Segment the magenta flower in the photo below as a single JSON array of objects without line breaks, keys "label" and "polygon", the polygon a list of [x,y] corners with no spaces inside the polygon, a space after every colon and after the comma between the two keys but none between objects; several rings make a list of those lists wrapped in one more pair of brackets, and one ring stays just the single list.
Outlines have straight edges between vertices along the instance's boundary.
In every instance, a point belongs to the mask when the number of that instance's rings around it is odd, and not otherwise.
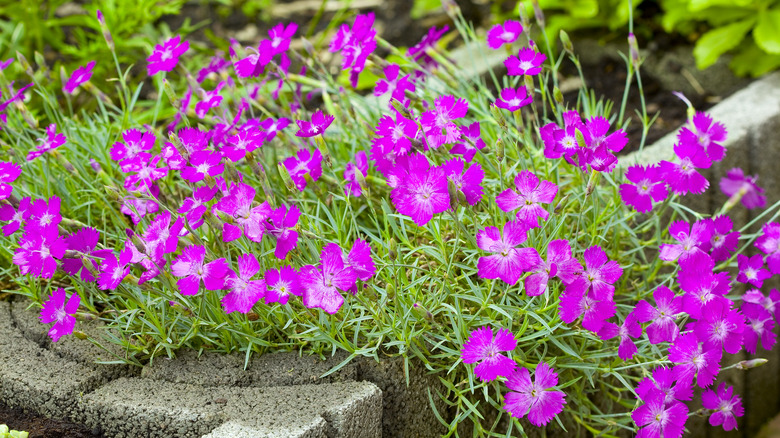
[{"label": "magenta flower", "polygon": [[449,152],[452,154],[463,155],[463,159],[467,162],[471,162],[477,151],[484,148],[485,144],[481,137],[480,130],[480,122],[474,122],[470,125],[466,126],[461,126],[460,129],[463,142],[454,145]]},{"label": "magenta flower", "polygon": [[702,406],[706,409],[715,411],[710,415],[709,422],[712,426],[722,426],[725,431],[730,431],[738,427],[736,417],[743,417],[744,411],[740,396],[733,394],[733,387],[727,387],[723,381],[717,389],[717,393],[712,390],[708,390],[702,393]]},{"label": "magenta flower", "polygon": [[605,340],[611,339],[616,336],[620,336],[620,343],[618,347],[618,357],[624,361],[631,360],[637,351],[637,347],[631,338],[639,338],[642,334],[642,328],[633,313],[628,314],[622,325],[618,326],[612,323],[605,323],[597,333],[600,339]]},{"label": "magenta flower", "polygon": [[171,214],[167,211],[161,214],[158,214],[149,226],[145,231],[143,237],[146,248],[146,253],[153,261],[162,261],[165,254],[169,254],[175,252],[177,248],[178,240],[179,235],[184,225],[184,221],[182,217],[176,217],[175,221],[171,225]]},{"label": "magenta flower", "polygon": [[720,362],[722,355],[722,350],[720,346],[714,347],[712,346],[708,347],[698,341],[696,334],[689,332],[681,335],[669,346],[669,360],[675,364],[675,371],[679,373],[679,379],[691,381],[696,377],[698,387],[707,387],[713,382],[720,370]]},{"label": "magenta flower", "polygon": [[515,111],[533,102],[533,95],[529,94],[525,86],[521,86],[517,89],[511,88],[505,88],[501,91],[500,96],[495,102],[495,106],[510,111]]},{"label": "magenta flower", "polygon": [[603,249],[599,246],[591,246],[584,252],[583,256],[586,266],[579,281],[578,281],[587,286],[587,293],[592,295],[596,300],[611,300],[613,296],[615,289],[613,285],[619,278],[622,274],[623,270],[617,262],[609,260]]},{"label": "magenta flower", "polygon": [[254,188],[244,183],[234,183],[228,195],[221,198],[214,206],[214,211],[221,211],[229,215],[235,219],[235,225],[225,222],[223,226],[223,242],[229,242],[235,240],[241,237],[242,233],[250,240],[254,242],[261,242],[264,233],[266,228],[265,222],[271,213],[271,208],[267,202],[255,207],[252,206],[256,192]]},{"label": "magenta flower", "polygon": [[[83,227],[65,238],[65,242],[68,250],[77,251],[83,254],[88,258],[98,243],[100,234],[96,229],[88,227]],[[62,260],[62,269],[69,275],[74,276],[81,271],[80,277],[82,281],[91,282],[97,280],[88,269],[83,267],[83,261],[81,257],[77,258],[67,258]],[[98,268],[98,262],[92,261],[95,268]]]},{"label": "magenta flower", "polygon": [[279,270],[273,269],[267,270],[264,275],[264,279],[267,286],[265,294],[265,300],[267,304],[275,303],[279,303],[286,306],[290,295],[301,296],[303,293],[303,288],[301,285],[298,272],[290,266],[282,266]]},{"label": "magenta flower", "polygon": [[610,124],[606,118],[599,116],[589,118],[586,122],[585,126],[587,133],[584,137],[586,143],[584,148],[579,148],[577,151],[579,166],[585,171],[588,165],[594,170],[601,172],[611,172],[615,167],[617,163],[617,157],[613,154],[622,150],[628,142],[627,134],[621,128],[609,134]]},{"label": "magenta flower", "polygon": [[196,295],[199,290],[201,282],[203,282],[207,290],[218,290],[224,288],[225,280],[225,276],[229,270],[229,266],[224,258],[217,259],[205,264],[205,247],[201,245],[187,246],[178,258],[171,264],[171,273],[177,277],[183,277],[176,281],[182,295]]},{"label": "magenta flower", "polygon": [[755,305],[763,308],[764,309],[777,319],[780,308],[780,292],[776,289],[771,289],[769,296],[765,296],[761,291],[755,290],[747,291],[742,297],[743,303],[742,307],[743,313],[745,308]]},{"label": "magenta flower", "polygon": [[[138,198],[132,196],[123,198],[120,210],[123,214],[129,215],[135,226],[136,224],[137,226],[145,215],[156,213],[159,209],[159,205],[155,200]],[[159,188],[154,184],[151,189],[152,194],[156,197],[155,193],[159,193]]]},{"label": "magenta flower", "polygon": [[362,193],[362,189],[357,178],[358,171],[364,178],[367,176],[368,166],[366,153],[364,151],[360,151],[355,154],[355,163],[349,162],[346,164],[343,176],[346,182],[344,191],[346,196],[351,196],[360,197]]},{"label": "magenta flower", "polygon": [[460,130],[454,122],[455,119],[465,117],[468,111],[468,101],[449,95],[437,97],[434,102],[434,108],[425,112],[420,116],[419,120],[425,131],[425,140],[428,147],[437,148],[442,145],[460,140],[461,135]]},{"label": "magenta flower", "polygon": [[483,190],[481,186],[484,176],[484,172],[481,166],[476,162],[463,171],[465,164],[463,160],[457,159],[453,159],[443,163],[442,168],[449,181],[453,183],[457,192],[462,193],[469,205],[476,205],[482,198],[483,194]]},{"label": "magenta flower", "polygon": [[757,238],[755,245],[757,248],[766,254],[766,260],[767,266],[772,274],[780,274],[780,223],[774,222],[764,223],[762,227],[762,235]]},{"label": "magenta flower", "polygon": [[322,173],[322,155],[318,148],[312,153],[307,149],[300,149],[296,155],[286,158],[283,163],[295,185],[298,190],[303,192],[307,184],[305,176],[307,173],[313,181],[318,180]]},{"label": "magenta flower", "polygon": [[709,252],[713,261],[717,263],[728,259],[738,246],[739,231],[732,231],[733,226],[730,217],[723,215],[712,218],[707,218],[702,220],[706,225],[711,235],[710,240],[701,243],[700,247],[704,252]]},{"label": "magenta flower", "polygon": [[558,384],[558,374],[547,364],[543,362],[536,367],[533,382],[528,369],[521,367],[509,376],[506,385],[510,391],[505,395],[504,404],[504,409],[509,412],[512,417],[521,418],[527,415],[530,423],[540,427],[546,425],[558,414],[562,411],[565,404],[565,392],[558,390],[549,390]]},{"label": "magenta flower", "polygon": [[672,191],[679,195],[684,195],[688,193],[701,194],[709,187],[709,183],[706,178],[697,172],[697,168],[710,168],[711,162],[702,149],[698,146],[685,143],[679,143],[674,146],[674,150],[680,160],[679,164],[666,161],[661,161],[660,166],[663,177],[667,182]]},{"label": "magenta flower", "polygon": [[660,247],[659,259],[667,261],[678,261],[682,264],[686,263],[691,254],[696,253],[705,254],[699,247],[705,242],[710,240],[710,230],[706,223],[702,221],[697,221],[691,226],[687,223],[683,221],[674,221],[669,228],[669,234],[680,244],[661,244]]},{"label": "magenta flower", "polygon": [[619,191],[621,198],[625,204],[633,207],[640,213],[645,214],[652,210],[653,202],[659,202],[665,200],[668,195],[666,184],[662,177],[659,166],[647,166],[635,165],[629,167],[625,175],[626,179],[634,184],[625,183],[620,185]]},{"label": "magenta flower", "polygon": [[268,34],[273,52],[274,55],[283,53],[287,51],[291,41],[298,28],[297,24],[293,22],[285,26],[283,23],[279,23],[269,30]]},{"label": "magenta flower", "polygon": [[502,237],[497,227],[488,227],[478,232],[476,239],[479,248],[494,254],[487,256],[481,256],[478,262],[478,274],[480,278],[491,279],[499,279],[511,285],[516,284],[523,272],[524,263],[524,253],[531,250],[525,248],[521,249],[515,248],[527,240],[527,226],[519,221],[512,221],[505,224]]},{"label": "magenta flower", "polygon": [[509,376],[516,370],[516,364],[512,358],[499,353],[502,352],[511,352],[516,348],[517,342],[512,333],[508,330],[500,328],[494,338],[492,328],[485,326],[471,332],[468,339],[464,344],[461,350],[461,358],[465,364],[479,363],[474,369],[474,374],[481,380],[487,382],[495,380],[499,376]]},{"label": "magenta flower", "polygon": [[124,166],[140,155],[145,157],[142,161],[149,161],[152,155],[148,152],[155,146],[155,137],[153,133],[149,132],[144,132],[134,129],[125,130],[122,135],[124,143],[118,141],[114,143],[109,152],[112,159],[119,162],[125,172]]},{"label": "magenta flower", "polygon": [[376,270],[375,264],[371,255],[371,247],[363,240],[359,238],[354,241],[354,243],[346,258],[346,264],[354,270],[358,278],[362,281],[367,281],[375,274]]},{"label": "magenta flower", "polygon": [[299,137],[312,137],[323,134],[325,131],[335,119],[335,116],[329,115],[324,115],[322,111],[318,110],[311,116],[311,121],[295,120],[299,127],[299,129],[295,135]]},{"label": "magenta flower", "polygon": [[266,140],[269,142],[275,138],[276,134],[286,128],[290,124],[290,120],[286,118],[282,117],[275,120],[271,118],[267,118],[260,123],[260,126],[265,130]]},{"label": "magenta flower", "polygon": [[508,20],[501,24],[496,24],[487,32],[487,44],[492,49],[499,49],[502,45],[514,43],[519,37],[523,30],[523,28],[519,21]]},{"label": "magenta flower", "polygon": [[699,340],[705,344],[705,347],[722,348],[729,354],[736,354],[742,349],[742,334],[745,323],[744,317],[737,311],[729,306],[730,301],[713,301],[703,306],[702,313],[702,318],[696,321],[693,325],[694,332]]},{"label": "magenta flower", "polygon": [[105,255],[104,259],[100,266],[100,274],[98,280],[98,287],[103,290],[115,290],[119,285],[130,272],[133,255],[133,250],[134,246],[130,241],[120,253],[119,258],[112,252]]},{"label": "magenta flower", "polygon": [[213,56],[206,67],[201,68],[198,72],[196,79],[199,84],[201,84],[210,76],[214,77],[218,74],[226,70],[226,68],[230,65],[230,61],[227,60],[219,56]]},{"label": "magenta flower", "polygon": [[228,269],[223,286],[231,291],[221,299],[225,313],[231,313],[237,311],[245,314],[250,312],[255,303],[265,294],[266,284],[263,279],[255,280],[250,279],[260,270],[260,266],[254,254],[243,254],[238,257],[238,274]]},{"label": "magenta flower", "polygon": [[237,76],[241,78],[254,77],[259,77],[263,72],[267,64],[272,60],[274,53],[271,40],[263,40],[259,44],[257,48],[249,48],[250,53],[245,57],[237,61],[233,64]]},{"label": "magenta flower", "polygon": [[392,99],[398,100],[406,107],[410,101],[406,95],[407,91],[413,93],[416,89],[414,82],[410,79],[410,75],[405,75],[400,78],[400,67],[396,64],[388,64],[383,70],[385,78],[377,81],[373,91],[374,96],[381,96],[389,92]]},{"label": "magenta flower", "polygon": [[376,168],[385,175],[395,166],[397,158],[407,155],[412,147],[412,140],[417,133],[418,129],[417,125],[414,121],[407,119],[397,112],[395,119],[386,115],[381,117],[375,130],[377,136],[372,142],[371,159],[376,162]]},{"label": "magenta flower", "polygon": [[527,296],[538,296],[543,294],[547,291],[550,278],[557,277],[565,284],[571,284],[582,270],[580,263],[574,258],[568,240],[554,240],[547,245],[547,261],[542,260],[535,248],[529,248],[521,254],[524,271],[532,273],[523,281]]},{"label": "magenta flower", "polygon": [[227,138],[227,143],[222,150],[224,156],[233,162],[237,162],[246,157],[246,154],[252,152],[263,145],[266,138],[266,134],[263,130],[253,127],[243,127],[238,133]]},{"label": "magenta flower", "polygon": [[17,209],[9,204],[0,205],[0,221],[9,222],[2,227],[5,237],[9,236],[16,232],[21,226],[22,223],[28,219],[31,213],[31,198],[28,196],[21,200]]},{"label": "magenta flower", "polygon": [[551,182],[544,180],[540,182],[539,178],[534,174],[527,170],[522,170],[515,178],[515,184],[517,191],[508,188],[496,196],[496,202],[501,210],[505,212],[511,212],[518,209],[517,214],[517,219],[532,228],[539,226],[539,217],[546,221],[550,213],[539,204],[543,203],[548,204],[552,202],[557,194],[558,190],[558,186]]},{"label": "magenta flower", "polygon": [[342,70],[350,69],[350,75],[351,83],[353,88],[357,87],[358,76],[363,70],[368,57],[376,49],[376,31],[373,27],[374,19],[374,13],[360,14],[356,16],[351,28],[343,23],[331,42],[329,49],[332,52],[341,51],[343,56],[342,66]]},{"label": "magenta flower", "polygon": [[765,269],[763,269],[764,265],[763,256],[759,254],[750,257],[740,254],[737,257],[739,272],[736,280],[742,283],[750,284],[757,288],[761,288],[763,284],[763,281],[771,277],[771,274]]},{"label": "magenta flower", "polygon": [[703,253],[696,253],[690,257],[679,273],[678,282],[680,286],[686,293],[683,297],[683,310],[695,319],[701,318],[703,307],[711,301],[726,301],[725,295],[730,291],[730,279],[727,272],[713,273],[714,263],[710,257]]},{"label": "magenta flower", "polygon": [[228,83],[225,81],[221,81],[214,90],[202,93],[202,100],[195,105],[195,114],[200,118],[204,118],[210,109],[217,107],[222,103],[223,97],[219,94],[221,90]]},{"label": "magenta flower", "polygon": [[583,316],[582,327],[593,332],[598,332],[609,318],[615,314],[616,308],[615,304],[611,299],[597,300],[587,293],[588,285],[584,279],[580,277],[572,283],[568,285],[560,297],[559,310],[559,315],[562,321],[568,324],[572,323],[580,317]]},{"label": "magenta flower", "polygon": [[218,189],[217,187],[202,186],[194,189],[192,197],[185,198],[178,212],[181,214],[186,214],[187,221],[192,229],[198,229],[203,223],[203,215],[207,212],[209,208],[206,204],[208,202],[214,197]]},{"label": "magenta flower", "polygon": [[12,186],[9,184],[17,179],[21,173],[21,166],[11,162],[0,162],[0,200],[8,198],[12,191]]},{"label": "magenta flower", "polygon": [[56,226],[35,229],[28,227],[19,242],[19,246],[14,253],[13,257],[13,261],[20,269],[21,275],[31,274],[35,277],[46,278],[51,278],[57,267],[56,259],[61,259],[66,251],[66,243],[59,235],[58,230]]},{"label": "magenta flower", "polygon": [[680,379],[679,370],[675,371],[674,369],[661,366],[654,369],[652,373],[652,377],[645,377],[637,385],[636,392],[640,399],[646,402],[650,400],[653,396],[655,391],[660,391],[665,395],[664,402],[668,405],[672,404],[676,401],[690,401],[693,397],[694,391],[691,385],[692,382]]},{"label": "magenta flower", "polygon": [[41,199],[35,200],[30,207],[30,213],[25,233],[48,229],[52,229],[56,230],[58,225],[62,219],[60,213],[61,199],[56,196],[52,196],[48,201]]},{"label": "magenta flower", "polygon": [[407,54],[410,57],[422,67],[422,70],[415,71],[415,78],[425,78],[423,77],[439,65],[430,55],[425,52],[429,49],[433,49],[435,45],[439,40],[448,30],[449,26],[445,25],[440,29],[435,28],[437,27],[430,28],[427,34],[416,44],[408,49]]},{"label": "magenta flower", "polygon": [[80,296],[74,292],[66,302],[66,294],[63,288],[58,288],[51,294],[49,298],[43,305],[40,314],[40,321],[45,324],[55,322],[48,333],[53,342],[57,342],[62,336],[72,334],[75,327],[76,320],[74,316],[77,311],[80,304]]},{"label": "magenta flower", "polygon": [[542,69],[542,65],[546,59],[546,55],[537,52],[532,48],[527,47],[520,49],[518,56],[509,56],[504,62],[504,64],[507,69],[507,75],[511,76],[526,75],[536,75],[540,73]]},{"label": "magenta flower", "polygon": [[637,438],[679,438],[683,435],[684,429],[688,416],[688,409],[686,405],[678,401],[673,401],[667,404],[665,394],[659,390],[653,389],[647,396],[644,404],[636,409],[631,415],[633,420],[640,428],[637,434]]},{"label": "magenta flower", "polygon": [[393,179],[398,181],[391,192],[391,200],[400,213],[410,216],[417,226],[424,226],[432,219],[433,215],[443,212],[450,208],[450,200],[446,176],[443,169],[439,167],[431,167],[426,157],[422,154],[418,153],[404,157],[406,166],[399,165],[395,171],[407,173],[388,179],[389,185]]},{"label": "magenta flower", "polygon": [[86,66],[77,68],[69,78],[63,88],[63,92],[73,94],[76,88],[82,84],[90,80],[92,76],[92,71],[97,61],[90,61]]},{"label": "magenta flower", "polygon": [[643,300],[638,302],[633,313],[639,322],[650,322],[646,329],[649,341],[653,344],[657,344],[663,342],[673,342],[679,334],[679,328],[674,321],[682,311],[683,306],[681,297],[675,297],[674,293],[668,287],[661,285],[652,293],[656,303],[656,307],[652,307],[647,301]]},{"label": "magenta flower", "polygon": [[222,153],[218,151],[213,151],[204,150],[195,152],[190,156],[189,165],[180,172],[181,177],[192,183],[196,183],[201,181],[207,176],[215,176],[221,174],[224,170],[224,164],[221,163],[222,157]]},{"label": "magenta flower", "polygon": [[342,249],[332,242],[324,247],[321,254],[321,267],[310,265],[302,267],[300,273],[300,282],[304,290],[302,298],[303,304],[309,308],[320,308],[330,314],[334,314],[343,306],[344,299],[338,290],[345,291],[350,290],[358,279],[354,269],[345,264]]},{"label": "magenta flower", "polygon": [[29,151],[27,157],[26,156],[27,161],[31,161],[47,152],[55,149],[65,143],[67,139],[65,135],[61,133],[56,133],[56,124],[50,124],[46,131],[46,138],[39,138],[38,140],[42,144],[36,145],[36,150]]},{"label": "magenta flower", "polygon": [[135,159],[123,161],[123,171],[128,172],[135,172],[125,177],[124,186],[127,190],[144,192],[151,191],[155,181],[167,176],[169,169],[166,167],[158,168],[157,165],[162,155],[156,155],[147,160],[148,154],[139,154]]},{"label": "magenta flower", "polygon": [[190,155],[196,152],[204,150],[208,147],[209,138],[210,134],[195,128],[182,128],[178,133],[179,140],[186,151],[186,153]]},{"label": "magenta flower", "polygon": [[557,159],[563,157],[573,165],[577,165],[573,159],[580,149],[577,138],[577,132],[581,133],[587,144],[588,141],[589,131],[583,122],[581,116],[576,110],[563,112],[564,127],[560,128],[554,121],[545,125],[539,130],[545,147],[544,152],[545,157],[549,159]]},{"label": "magenta flower", "polygon": [[163,43],[156,45],[152,54],[147,59],[148,64],[147,67],[148,75],[152,76],[161,71],[169,72],[177,66],[180,56],[188,50],[189,46],[188,41],[180,42],[180,35],[174,37],[169,39]]},{"label": "magenta flower", "polygon": [[776,335],[774,332],[775,322],[772,318],[772,314],[764,308],[754,305],[747,305],[750,303],[742,305],[742,310],[747,321],[747,324],[743,332],[743,344],[747,352],[754,354],[756,353],[759,339],[764,350],[770,351],[776,342]]},{"label": "magenta flower", "polygon": [[727,133],[725,127],[722,123],[718,122],[713,123],[712,117],[705,113],[697,112],[692,119],[692,124],[683,126],[678,134],[678,139],[680,143],[690,144],[702,149],[712,161],[721,161],[725,155],[726,149],[720,142],[725,141]]},{"label": "magenta flower", "polygon": [[727,175],[720,180],[720,187],[725,196],[732,197],[740,193],[742,203],[747,209],[762,208],[766,205],[766,196],[763,194],[765,190],[756,184],[758,176],[746,176],[741,168],[733,168],[727,172]]},{"label": "magenta flower", "polygon": [[277,241],[274,254],[279,259],[285,259],[290,250],[294,249],[297,245],[298,237],[298,232],[294,229],[297,226],[300,215],[300,211],[294,204],[288,209],[286,205],[282,205],[278,208],[273,210],[270,215],[270,224],[265,228],[269,233],[276,237]]}]

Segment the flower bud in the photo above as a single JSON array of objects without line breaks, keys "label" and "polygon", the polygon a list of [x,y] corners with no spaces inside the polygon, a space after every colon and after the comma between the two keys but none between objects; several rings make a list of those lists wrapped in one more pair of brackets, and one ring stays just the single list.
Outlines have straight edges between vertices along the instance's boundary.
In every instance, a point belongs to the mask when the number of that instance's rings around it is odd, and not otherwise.
[{"label": "flower bud", "polygon": [[80,331],[74,330],[73,333],[74,337],[81,340],[85,340],[87,339],[87,335],[84,333]]},{"label": "flower bud", "polygon": [[247,314],[247,319],[250,321],[256,321],[259,319],[259,315],[258,314],[254,312],[251,312]]},{"label": "flower bud", "polygon": [[762,358],[758,358],[756,359],[746,360],[739,362],[736,366],[737,369],[745,370],[755,368],[762,365],[766,364],[769,360]]},{"label": "flower bud", "polygon": [[403,103],[398,100],[394,98],[392,99],[391,100],[391,104],[395,110],[399,112],[402,116],[408,119],[413,120],[413,117],[409,110],[403,105]]},{"label": "flower bud", "polygon": [[532,0],[532,3],[534,11],[535,18],[537,22],[537,24],[542,28],[546,27],[545,26],[545,17],[538,0]]},{"label": "flower bud", "polygon": [[100,25],[101,31],[106,42],[109,48],[113,53],[115,45],[114,44],[113,39],[106,23],[103,15],[101,11],[97,9],[97,19]]},{"label": "flower bud", "polygon": [[573,45],[567,33],[562,29],[561,29],[559,34],[561,42],[562,42],[564,50],[571,55],[573,55]]},{"label": "flower bud", "polygon": [[293,192],[297,190],[296,186],[289,173],[286,167],[282,164],[278,162],[277,168],[284,184],[288,191]]},{"label": "flower bud", "polygon": [[499,125],[502,130],[506,132],[507,130],[507,123],[501,111],[497,106],[491,104],[490,109],[491,113]]},{"label": "flower bud", "polygon": [[562,105],[564,101],[563,95],[561,91],[558,87],[554,87],[553,91],[553,95],[555,100],[558,104]]},{"label": "flower bud", "polygon": [[505,155],[505,146],[503,140],[499,137],[496,142],[496,157],[498,162],[503,162]]},{"label": "flower bud", "polygon": [[453,210],[457,210],[458,204],[459,204],[458,199],[458,191],[456,185],[454,181],[448,178],[448,187],[447,185],[450,202],[450,206]]},{"label": "flower bud", "polygon": [[569,197],[569,194],[566,194],[558,203],[554,208],[554,213],[559,213],[561,209],[562,210],[566,203]]},{"label": "flower bud", "polygon": [[631,63],[634,69],[638,70],[641,62],[640,57],[637,40],[633,33],[629,33],[628,37],[628,41],[630,54]]},{"label": "flower bud", "polygon": [[397,252],[397,243],[395,239],[391,238],[388,245],[388,255],[389,259],[395,261],[397,258],[398,253]]},{"label": "flower bud", "polygon": [[105,185],[104,188],[109,198],[110,199],[114,201],[119,201],[123,198],[122,197],[119,191],[115,187]]},{"label": "flower bud", "polygon": [[102,169],[100,165],[95,159],[92,158],[91,157],[89,162],[92,169],[97,173],[101,172]]},{"label": "flower bud", "polygon": [[526,90],[528,94],[529,95],[533,95],[535,89],[534,85],[533,76],[529,75],[524,75],[524,82]]},{"label": "flower bud", "polygon": [[163,85],[165,94],[167,95],[172,106],[178,110],[182,109],[181,108],[181,103],[169,82],[166,78],[163,78]]},{"label": "flower bud", "polygon": [[28,76],[29,76],[34,79],[34,73],[32,69],[32,67],[25,57],[18,51],[16,52],[17,58],[22,68]]}]

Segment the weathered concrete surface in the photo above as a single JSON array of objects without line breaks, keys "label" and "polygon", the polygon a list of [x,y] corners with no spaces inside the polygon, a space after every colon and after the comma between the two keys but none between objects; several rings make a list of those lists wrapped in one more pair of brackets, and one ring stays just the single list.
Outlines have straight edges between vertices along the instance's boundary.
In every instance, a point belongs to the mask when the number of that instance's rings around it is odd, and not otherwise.
[{"label": "weathered concrete surface", "polygon": [[210,433],[225,423],[233,424],[228,429],[240,427],[246,431],[256,431],[257,436],[280,437],[381,437],[381,391],[374,385],[367,382],[349,382],[314,385],[298,385],[286,387],[242,388],[226,386],[210,387],[140,378],[122,378],[103,386],[82,399],[86,414],[86,424],[90,427],[102,427],[106,434],[117,437],[197,437]]}]

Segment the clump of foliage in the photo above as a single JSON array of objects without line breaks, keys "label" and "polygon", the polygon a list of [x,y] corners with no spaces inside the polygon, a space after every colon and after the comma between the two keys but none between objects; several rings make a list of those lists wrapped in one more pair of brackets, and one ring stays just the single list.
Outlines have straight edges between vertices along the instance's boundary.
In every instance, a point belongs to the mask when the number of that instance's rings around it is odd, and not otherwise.
[{"label": "clump of foliage", "polygon": [[[780,273],[778,206],[773,205],[748,225],[736,230],[727,214],[735,208],[763,208],[767,202],[755,178],[735,168],[719,184],[729,200],[719,211],[698,213],[682,205],[681,197],[704,193],[711,183],[698,172],[725,158],[724,125],[695,110],[680,132],[673,161],[619,164],[617,156],[628,144],[623,111],[582,91],[576,105],[565,103],[556,85],[558,67],[568,59],[578,65],[568,42],[559,57],[541,53],[530,38],[531,22],[508,21],[492,27],[484,42],[451,5],[456,30],[467,42],[507,51],[507,75],[487,83],[455,65],[439,42],[449,29],[434,28],[416,45],[403,52],[378,37],[371,12],[335,29],[327,47],[350,83],[342,86],[318,56],[326,48],[306,43],[303,53],[290,48],[298,25],[277,25],[254,47],[231,46],[229,57],[191,58],[190,43],[179,35],[161,40],[150,52],[143,67],[158,90],[156,102],[139,102],[139,92],[124,80],[124,67],[115,54],[117,101],[108,99],[86,65],[71,76],[61,90],[37,82],[47,69],[11,60],[1,64],[0,200],[2,281],[41,306],[40,318],[54,341],[70,335],[123,347],[114,361],[139,365],[184,348],[250,355],[283,349],[325,355],[344,349],[352,358],[396,355],[439,375],[450,411],[436,413],[452,435],[466,422],[477,436],[522,435],[531,427],[582,428],[596,435],[614,436],[627,429],[643,436],[677,437],[683,433],[696,386],[711,424],[730,431],[743,413],[740,396],[718,379],[724,369],[757,367],[759,359],[722,367],[723,355],[772,348],[780,291],[760,292],[765,280]],[[77,318],[102,321],[107,330],[103,340],[73,330]],[[381,77],[370,96],[353,91],[366,69]],[[73,112],[68,103],[74,94],[93,100],[96,110]],[[641,84],[638,55],[630,36],[629,70]],[[115,41],[109,22],[95,15],[106,42]],[[399,61],[392,63],[373,54],[379,46]],[[640,151],[651,120],[644,114]],[[749,257],[743,254],[753,245],[762,253]]]}]

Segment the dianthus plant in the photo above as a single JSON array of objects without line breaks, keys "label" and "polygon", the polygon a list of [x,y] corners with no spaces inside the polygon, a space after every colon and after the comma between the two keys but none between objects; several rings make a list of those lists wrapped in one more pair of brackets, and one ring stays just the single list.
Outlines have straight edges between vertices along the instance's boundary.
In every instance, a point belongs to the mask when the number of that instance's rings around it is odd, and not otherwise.
[{"label": "dianthus plant", "polygon": [[[108,359],[141,365],[182,348],[254,355],[276,350],[300,350],[325,356],[338,349],[379,360],[393,356],[432,373],[441,385],[430,392],[444,434],[524,436],[537,427],[611,436],[679,437],[695,409],[726,430],[739,426],[743,412],[739,390],[725,385],[734,354],[761,353],[774,347],[780,292],[768,289],[780,271],[780,224],[777,200],[760,187],[761,180],[729,165],[725,122],[692,110],[669,156],[654,161],[626,150],[644,148],[645,137],[629,139],[622,113],[583,90],[576,101],[563,102],[553,86],[566,54],[539,53],[529,20],[498,22],[483,39],[450,7],[460,37],[487,50],[506,48],[507,76],[489,84],[454,63],[443,42],[456,38],[448,27],[434,28],[406,52],[388,46],[374,26],[374,14],[357,15],[352,22],[331,26],[331,34],[301,42],[297,24],[276,25],[254,47],[225,42],[230,51],[205,58],[182,34],[149,43],[146,83],[127,83],[120,64],[117,81],[84,85],[71,100],[70,90],[29,83],[28,66],[11,60],[0,71],[0,218],[3,268],[0,283],[36,304],[53,340],[72,334],[79,319],[100,320],[112,335],[92,342],[121,344],[124,355]],[[716,210],[695,212],[684,204],[706,192],[725,200]],[[357,92],[351,86],[364,84],[369,69],[378,79],[374,93]],[[718,161],[728,173],[710,182],[705,176]],[[746,225],[743,211],[770,206]],[[329,50],[340,54],[325,61],[306,59]],[[154,101],[144,101],[142,91],[158,85]],[[39,65],[39,81],[53,75]],[[28,98],[47,111],[32,112]],[[83,106],[76,116],[65,102]],[[114,66],[97,59],[96,70]],[[391,49],[392,63],[380,57]]]}]

